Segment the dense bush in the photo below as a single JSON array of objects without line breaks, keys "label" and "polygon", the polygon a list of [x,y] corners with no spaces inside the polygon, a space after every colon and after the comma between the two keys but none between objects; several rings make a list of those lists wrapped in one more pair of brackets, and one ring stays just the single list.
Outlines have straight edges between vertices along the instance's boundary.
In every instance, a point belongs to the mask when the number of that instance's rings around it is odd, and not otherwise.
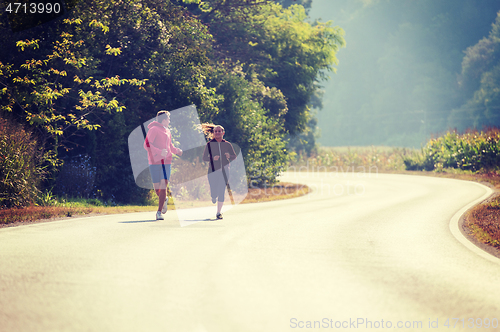
[{"label": "dense bush", "polygon": [[6,208],[27,205],[35,201],[39,193],[38,186],[44,177],[44,172],[41,165],[42,161],[43,153],[37,141],[31,133],[24,129],[21,125],[15,124],[5,119],[0,118],[0,176],[1,180],[0,187],[0,208]]},{"label": "dense bush", "polygon": [[[285,132],[280,120],[270,116],[268,110],[263,107],[269,95],[275,94],[275,100],[285,99],[276,90],[268,89],[260,82],[255,80],[249,81],[240,68],[234,68],[232,73],[220,72],[213,83],[218,92],[225,96],[224,100],[220,103],[218,115],[213,118],[214,123],[222,125],[225,129],[225,139],[237,144],[242,150],[248,179],[253,186],[262,186],[274,184],[277,176],[287,163]],[[286,104],[281,104],[284,109]]]},{"label": "dense bush", "polygon": [[64,196],[89,198],[95,193],[94,186],[96,174],[96,169],[91,164],[89,155],[81,155],[66,161],[65,162],[58,175],[56,182],[56,191],[58,195]]},{"label": "dense bush", "polygon": [[496,170],[500,165],[500,129],[496,128],[492,128],[482,132],[472,131],[461,134],[454,132],[449,132],[442,136],[431,140],[422,148],[420,152],[415,152],[410,155],[404,156],[404,163],[407,170],[432,170],[446,168],[457,168],[465,170],[477,171],[481,169],[488,170]]}]

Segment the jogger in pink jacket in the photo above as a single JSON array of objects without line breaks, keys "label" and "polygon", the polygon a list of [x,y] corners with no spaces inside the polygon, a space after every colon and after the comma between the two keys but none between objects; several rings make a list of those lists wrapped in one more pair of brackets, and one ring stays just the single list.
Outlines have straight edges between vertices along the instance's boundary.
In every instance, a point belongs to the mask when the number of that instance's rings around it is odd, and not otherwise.
[{"label": "jogger in pink jacket", "polygon": [[168,128],[170,121],[170,113],[167,111],[158,111],[156,121],[151,122],[148,126],[148,132],[144,143],[144,147],[147,151],[150,171],[155,191],[159,198],[159,203],[158,210],[156,214],[156,220],[164,220],[162,213],[166,213],[168,199],[166,190],[170,176],[171,170],[172,154],[182,156],[183,151],[173,146],[170,130]]}]

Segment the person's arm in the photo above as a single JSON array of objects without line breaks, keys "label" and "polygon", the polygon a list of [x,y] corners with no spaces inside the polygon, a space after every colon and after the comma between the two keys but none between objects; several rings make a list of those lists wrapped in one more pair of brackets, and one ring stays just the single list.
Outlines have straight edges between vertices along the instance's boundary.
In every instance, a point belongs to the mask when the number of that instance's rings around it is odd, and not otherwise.
[{"label": "person's arm", "polygon": [[228,160],[231,161],[235,160],[237,156],[231,143],[227,142],[228,146],[227,147],[227,152],[229,155]]},{"label": "person's arm", "polygon": [[210,157],[208,149],[208,144],[209,144],[211,143],[207,143],[205,146],[204,152],[203,155],[202,160],[206,162],[210,162]]},{"label": "person's arm", "polygon": [[180,149],[173,146],[171,136],[170,137],[170,141],[169,148],[170,152],[179,156],[182,156],[183,151]]}]

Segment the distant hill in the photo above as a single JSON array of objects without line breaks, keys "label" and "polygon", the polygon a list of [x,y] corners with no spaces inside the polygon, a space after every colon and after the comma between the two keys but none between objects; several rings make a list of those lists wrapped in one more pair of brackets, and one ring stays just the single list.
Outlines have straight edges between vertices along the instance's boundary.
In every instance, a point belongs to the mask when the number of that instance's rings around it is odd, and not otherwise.
[{"label": "distant hill", "polygon": [[332,20],[345,30],[346,48],[339,51],[337,71],[324,86],[323,109],[317,114],[321,136],[317,141],[326,146],[365,145],[420,146],[430,135],[441,133],[452,127],[463,128],[493,124],[494,117],[481,121],[476,120],[478,115],[463,111],[463,107],[474,97],[475,90],[460,84],[462,77],[462,64],[467,48],[476,45],[480,40],[489,35],[500,7],[500,0],[390,0],[384,1],[314,0],[309,13],[312,19]]}]

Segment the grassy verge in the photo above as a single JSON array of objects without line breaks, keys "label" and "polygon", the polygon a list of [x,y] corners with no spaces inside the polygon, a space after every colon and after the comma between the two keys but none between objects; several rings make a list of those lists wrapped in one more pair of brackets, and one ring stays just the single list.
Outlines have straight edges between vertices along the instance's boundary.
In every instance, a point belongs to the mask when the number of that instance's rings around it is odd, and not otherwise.
[{"label": "grassy verge", "polygon": [[96,206],[92,206],[33,206],[21,208],[4,209],[0,210],[0,228],[9,225],[18,225],[24,223],[29,223],[44,220],[49,220],[94,214],[114,214],[135,212],[150,211],[153,207],[143,206],[116,206],[112,207]]},{"label": "grassy verge", "polygon": [[[19,209],[17,208],[0,210],[0,227],[13,226],[41,221],[46,221],[63,218],[97,214],[115,214],[154,211],[157,207],[156,205],[142,206],[97,206],[95,200],[84,201],[84,199],[77,202],[64,203],[65,206],[33,206]],[[303,185],[288,183],[281,183],[274,186],[266,188],[250,188],[247,196],[241,203],[241,204],[271,201],[292,198],[304,195],[309,192],[309,188]],[[189,208],[203,205],[203,202],[191,201],[187,202],[185,201],[176,203],[175,200],[169,200],[169,209],[182,208]]]},{"label": "grassy verge", "polygon": [[293,198],[301,196],[306,194],[310,192],[310,188],[305,185],[290,183],[280,183],[271,187],[265,188],[250,188],[247,196],[242,202],[241,204],[262,202],[278,200]]},{"label": "grassy verge", "polygon": [[471,235],[479,241],[490,246],[500,249],[500,194],[497,192],[493,197],[469,210],[465,217],[464,225],[468,230],[470,235]]}]

